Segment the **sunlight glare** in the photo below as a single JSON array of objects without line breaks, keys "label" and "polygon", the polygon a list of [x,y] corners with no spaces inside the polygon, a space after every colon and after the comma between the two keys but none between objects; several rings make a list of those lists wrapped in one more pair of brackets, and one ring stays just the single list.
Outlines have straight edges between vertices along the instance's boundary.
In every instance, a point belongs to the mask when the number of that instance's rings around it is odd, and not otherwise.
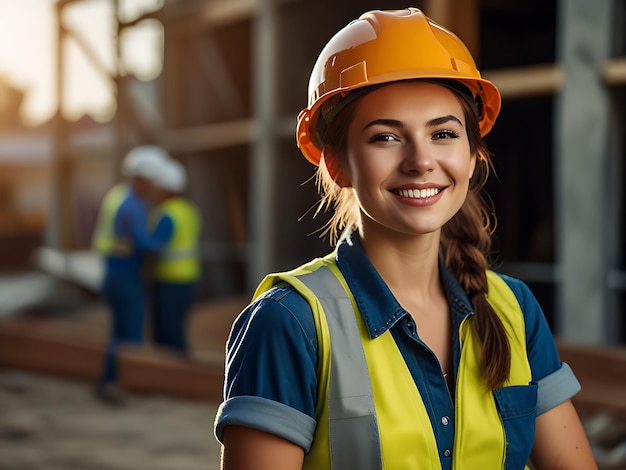
[{"label": "sunlight glare", "polygon": [[19,0],[21,1],[0,0],[0,74],[5,81],[26,93],[22,106],[21,118],[28,123],[38,123],[50,117],[56,106],[54,70],[54,56],[55,48],[53,20],[53,0]]},{"label": "sunlight glare", "polygon": [[[0,79],[25,92],[21,113],[21,118],[25,124],[32,126],[41,124],[53,116],[59,99],[56,95],[56,50],[57,36],[55,13],[56,0],[0,0]],[[111,119],[115,111],[115,92],[112,79],[99,72],[76,42],[69,37],[64,46],[65,66],[62,112],[70,120],[78,119],[86,113],[99,121]],[[63,21],[71,31],[76,31],[94,52],[98,60],[111,74],[115,70],[116,56],[115,35],[116,27],[113,16],[113,2],[109,0],[83,0],[65,6]],[[134,75],[140,80],[154,80],[162,70],[163,27],[157,20],[146,20],[124,31],[122,38],[120,72]],[[144,13],[156,10],[163,5],[163,0],[122,0],[118,14],[122,20],[131,20]]]}]

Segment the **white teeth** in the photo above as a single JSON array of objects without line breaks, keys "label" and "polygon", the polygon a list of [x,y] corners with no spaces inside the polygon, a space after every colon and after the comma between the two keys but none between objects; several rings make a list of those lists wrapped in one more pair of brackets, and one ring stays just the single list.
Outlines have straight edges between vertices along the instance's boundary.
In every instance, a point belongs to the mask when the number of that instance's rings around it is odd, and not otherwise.
[{"label": "white teeth", "polygon": [[430,197],[434,196],[440,192],[441,190],[437,188],[427,188],[429,189],[416,190],[418,189],[400,190],[396,191],[397,194],[403,197],[413,198],[417,198],[417,199]]}]

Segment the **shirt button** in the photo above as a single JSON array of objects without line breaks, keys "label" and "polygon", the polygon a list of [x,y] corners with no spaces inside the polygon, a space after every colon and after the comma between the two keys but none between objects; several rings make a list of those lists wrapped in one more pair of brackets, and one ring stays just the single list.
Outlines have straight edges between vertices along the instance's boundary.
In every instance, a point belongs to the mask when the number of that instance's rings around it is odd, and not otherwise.
[{"label": "shirt button", "polygon": [[447,426],[449,424],[450,420],[448,416],[443,416],[441,420],[442,424],[445,426]]},{"label": "shirt button", "polygon": [[451,453],[452,452],[448,449],[445,449],[443,453],[444,457],[450,457]]}]

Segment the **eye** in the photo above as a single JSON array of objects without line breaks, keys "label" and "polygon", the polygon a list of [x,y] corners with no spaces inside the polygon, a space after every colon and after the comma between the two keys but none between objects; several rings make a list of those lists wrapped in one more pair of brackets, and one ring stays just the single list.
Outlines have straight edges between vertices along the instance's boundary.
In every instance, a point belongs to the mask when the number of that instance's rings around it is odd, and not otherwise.
[{"label": "eye", "polygon": [[398,138],[393,135],[394,134],[384,133],[379,133],[381,134],[376,134],[372,136],[369,140],[370,143],[378,143],[393,142],[398,141]]},{"label": "eye", "polygon": [[447,129],[443,130],[441,130],[434,133],[432,137],[433,140],[444,140],[458,138],[459,134],[455,131]]}]

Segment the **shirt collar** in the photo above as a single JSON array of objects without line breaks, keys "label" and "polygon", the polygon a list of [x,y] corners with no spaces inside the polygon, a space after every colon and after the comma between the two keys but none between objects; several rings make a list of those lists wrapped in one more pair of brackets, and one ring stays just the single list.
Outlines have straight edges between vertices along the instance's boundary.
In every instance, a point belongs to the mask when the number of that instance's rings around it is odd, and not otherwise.
[{"label": "shirt collar", "polygon": [[[403,309],[371,263],[363,249],[356,231],[349,231],[342,237],[337,247],[337,264],[350,288],[369,333],[371,339],[378,337],[396,324],[404,316],[409,314]],[[453,325],[456,329],[465,317],[473,312],[473,308],[471,302],[459,285],[457,280],[440,257],[439,263],[441,279],[451,308]]]}]

